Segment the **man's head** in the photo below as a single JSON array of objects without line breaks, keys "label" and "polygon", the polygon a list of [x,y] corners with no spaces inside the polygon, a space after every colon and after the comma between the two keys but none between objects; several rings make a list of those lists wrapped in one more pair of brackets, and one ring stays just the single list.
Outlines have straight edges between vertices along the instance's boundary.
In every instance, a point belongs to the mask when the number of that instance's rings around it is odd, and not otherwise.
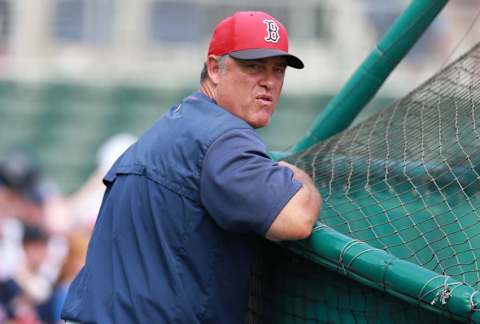
[{"label": "man's head", "polygon": [[25,224],[24,227],[24,232],[22,241],[24,252],[26,259],[26,265],[30,271],[38,271],[38,270],[47,257],[48,251],[48,243],[49,239],[48,234],[42,227]]},{"label": "man's head", "polygon": [[202,89],[218,103],[217,104],[248,123],[256,129],[267,125],[278,101],[282,88],[286,66],[290,66],[299,69],[303,68],[303,62],[295,56],[288,52],[288,36],[286,30],[280,22],[271,16],[263,12],[239,12],[221,21],[215,28],[209,47],[207,60],[202,75]]},{"label": "man's head", "polygon": [[[4,205],[8,205],[8,216],[16,216],[29,223],[37,223],[42,221],[43,213],[43,207],[46,196],[45,185],[44,181],[41,176],[40,170],[28,154],[22,151],[14,151],[0,157],[0,209],[5,209]],[[3,213],[4,212],[0,212],[0,217]]]},{"label": "man's head", "polygon": [[43,200],[43,194],[40,189],[41,179],[40,169],[34,162],[30,155],[22,151],[12,151],[0,157],[0,185],[8,188],[29,200],[40,205]]}]

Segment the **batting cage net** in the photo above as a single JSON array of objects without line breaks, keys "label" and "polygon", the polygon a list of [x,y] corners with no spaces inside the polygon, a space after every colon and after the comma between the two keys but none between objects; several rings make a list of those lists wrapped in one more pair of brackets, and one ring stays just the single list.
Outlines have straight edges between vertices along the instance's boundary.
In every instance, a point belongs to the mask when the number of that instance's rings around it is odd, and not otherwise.
[{"label": "batting cage net", "polygon": [[249,323],[308,323],[374,321],[379,322],[445,321],[462,320],[479,321],[480,283],[480,102],[480,45],[478,45],[402,99],[363,122],[299,154],[289,156],[287,160],[305,170],[312,176],[323,197],[323,208],[311,238],[305,242],[287,245],[289,251],[263,243],[261,257],[252,282]]}]

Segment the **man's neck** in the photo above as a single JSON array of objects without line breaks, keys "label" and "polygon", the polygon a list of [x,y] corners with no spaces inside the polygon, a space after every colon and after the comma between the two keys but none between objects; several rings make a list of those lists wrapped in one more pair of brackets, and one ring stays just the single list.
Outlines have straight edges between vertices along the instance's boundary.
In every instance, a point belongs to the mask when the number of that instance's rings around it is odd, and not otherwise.
[{"label": "man's neck", "polygon": [[204,94],[209,97],[214,101],[215,101],[215,93],[213,85],[210,80],[207,79],[201,84],[200,91]]}]

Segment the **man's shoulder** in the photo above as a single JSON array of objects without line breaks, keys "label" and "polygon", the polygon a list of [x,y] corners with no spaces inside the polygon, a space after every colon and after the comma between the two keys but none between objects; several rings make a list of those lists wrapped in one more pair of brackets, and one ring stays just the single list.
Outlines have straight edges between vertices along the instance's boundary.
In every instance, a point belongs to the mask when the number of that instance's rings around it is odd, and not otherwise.
[{"label": "man's shoulder", "polygon": [[198,136],[203,137],[208,142],[212,141],[223,134],[232,130],[236,130],[250,132],[250,131],[254,132],[253,128],[243,120],[235,116],[216,104],[212,101],[207,99],[202,96],[194,96],[192,95],[183,101],[179,109],[184,109],[183,114],[185,118],[185,126],[189,128],[186,131],[194,133]]},{"label": "man's shoulder", "polygon": [[202,93],[200,92],[196,92],[185,98],[182,103],[180,109],[185,105],[186,113],[195,118],[198,122],[213,123],[225,125],[226,128],[230,127],[251,129],[251,126],[243,120],[235,116],[217,104],[211,99]]}]

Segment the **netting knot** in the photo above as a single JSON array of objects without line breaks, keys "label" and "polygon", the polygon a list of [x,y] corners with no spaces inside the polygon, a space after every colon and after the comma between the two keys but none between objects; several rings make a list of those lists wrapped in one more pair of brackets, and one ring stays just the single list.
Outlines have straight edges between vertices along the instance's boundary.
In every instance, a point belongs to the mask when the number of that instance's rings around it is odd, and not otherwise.
[{"label": "netting knot", "polygon": [[[454,282],[449,284],[448,282],[449,276],[445,276],[445,281],[444,279],[443,287],[439,290],[438,290],[436,295],[434,299],[432,300],[431,305],[435,305],[438,301],[442,304],[440,305],[446,305],[448,302],[448,300],[452,294],[453,290],[458,287],[462,285],[462,283],[456,283]],[[451,289],[449,285],[453,285],[454,287],[452,288]]]},{"label": "netting knot", "polygon": [[441,302],[441,305],[446,305],[450,296],[452,291],[451,290],[448,286],[444,286],[441,290],[438,291],[434,299],[432,300],[431,305],[435,305],[437,302]]},{"label": "netting knot", "polygon": [[[424,285],[420,291],[418,298],[422,300],[432,293],[436,291],[435,297],[433,299],[430,303],[432,305],[439,303],[442,305],[446,305],[454,290],[459,287],[463,285],[463,283],[454,281],[449,283],[450,276],[445,275],[440,275],[430,278]],[[443,278],[443,283],[438,286],[433,288],[428,291],[424,292],[425,288],[429,286],[432,281]]]}]

